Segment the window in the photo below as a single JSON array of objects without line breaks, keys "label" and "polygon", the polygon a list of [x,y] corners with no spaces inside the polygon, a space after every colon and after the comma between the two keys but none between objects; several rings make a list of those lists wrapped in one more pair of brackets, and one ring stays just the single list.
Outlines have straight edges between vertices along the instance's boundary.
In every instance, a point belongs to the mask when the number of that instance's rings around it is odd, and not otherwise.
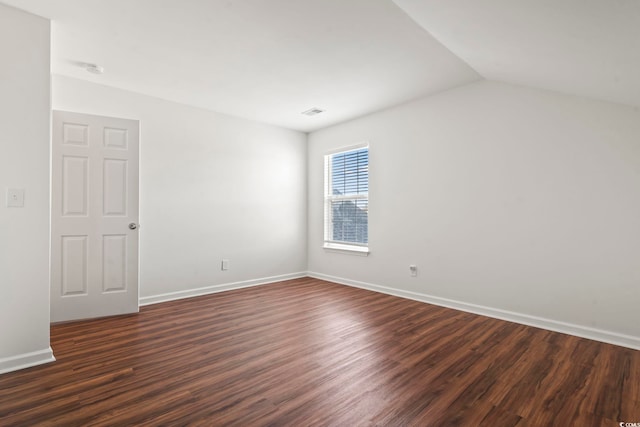
[{"label": "window", "polygon": [[369,175],[368,171],[369,159],[369,151],[368,146],[359,146],[325,156],[325,248],[349,250],[361,252],[368,252],[368,205]]}]

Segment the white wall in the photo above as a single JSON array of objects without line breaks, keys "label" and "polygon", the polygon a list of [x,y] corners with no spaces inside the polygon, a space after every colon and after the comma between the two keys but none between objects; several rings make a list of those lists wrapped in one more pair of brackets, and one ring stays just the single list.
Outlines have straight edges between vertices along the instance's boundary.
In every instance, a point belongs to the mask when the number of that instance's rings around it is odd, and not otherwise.
[{"label": "white wall", "polygon": [[[0,373],[53,360],[49,343],[49,181],[50,85],[49,68],[50,29],[49,21],[0,4]],[[25,208],[6,207],[6,188],[20,188],[25,190]]]},{"label": "white wall", "polygon": [[[53,76],[53,109],[141,120],[140,197],[140,258],[141,302],[147,303],[228,288],[230,284],[243,285],[285,278],[306,271],[306,134],[232,117],[147,96],[60,76]],[[230,259],[230,270],[221,272],[220,264],[223,257]]]},{"label": "white wall", "polygon": [[[492,82],[480,82],[313,133],[309,136],[309,270],[317,276],[567,332],[640,348],[640,112],[634,108]],[[327,252],[322,247],[323,154],[328,150],[365,140],[370,142],[370,256],[364,257]],[[418,278],[409,277],[409,263],[418,265]]]}]

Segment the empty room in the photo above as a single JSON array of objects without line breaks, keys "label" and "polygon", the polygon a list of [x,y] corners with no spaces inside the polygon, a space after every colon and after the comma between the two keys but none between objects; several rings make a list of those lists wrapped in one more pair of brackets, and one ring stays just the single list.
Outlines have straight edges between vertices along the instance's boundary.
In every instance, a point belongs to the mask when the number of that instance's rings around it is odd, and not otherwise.
[{"label": "empty room", "polygon": [[556,426],[640,426],[640,2],[633,0],[90,0],[0,0],[0,426]]}]

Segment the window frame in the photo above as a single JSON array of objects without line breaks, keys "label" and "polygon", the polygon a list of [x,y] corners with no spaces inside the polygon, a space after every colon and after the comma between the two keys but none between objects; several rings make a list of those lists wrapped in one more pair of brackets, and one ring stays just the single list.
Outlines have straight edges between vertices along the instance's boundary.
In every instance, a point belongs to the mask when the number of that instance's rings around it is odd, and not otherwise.
[{"label": "window frame", "polygon": [[[330,251],[341,252],[367,256],[369,253],[369,243],[367,237],[367,243],[348,242],[332,240],[333,216],[332,202],[346,200],[366,200],[368,208],[369,202],[369,192],[367,188],[367,194],[343,195],[333,195],[332,180],[332,159],[334,155],[347,153],[360,150],[366,148],[370,156],[370,146],[368,142],[363,142],[358,144],[339,148],[326,152],[324,156],[324,195],[323,193],[324,203],[323,223],[324,231],[323,248]],[[369,223],[368,210],[367,208],[367,228]],[[369,173],[367,179],[367,186],[369,183]]]}]

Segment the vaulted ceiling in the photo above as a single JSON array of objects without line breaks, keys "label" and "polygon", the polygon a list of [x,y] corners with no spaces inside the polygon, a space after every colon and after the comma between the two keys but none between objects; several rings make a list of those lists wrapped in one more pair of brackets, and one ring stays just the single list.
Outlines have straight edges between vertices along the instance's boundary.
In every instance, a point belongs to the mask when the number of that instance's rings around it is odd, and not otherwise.
[{"label": "vaulted ceiling", "polygon": [[632,0],[393,0],[411,17],[441,43],[486,79],[509,82],[640,107],[640,1]]},{"label": "vaulted ceiling", "polygon": [[[4,3],[52,19],[52,72],[263,122],[307,132],[483,78],[521,84],[633,105],[640,105],[640,1],[629,0],[259,0],[0,0]],[[86,72],[84,63],[96,63],[106,68],[102,76]],[[314,107],[327,111],[311,118],[300,113]]]}]

